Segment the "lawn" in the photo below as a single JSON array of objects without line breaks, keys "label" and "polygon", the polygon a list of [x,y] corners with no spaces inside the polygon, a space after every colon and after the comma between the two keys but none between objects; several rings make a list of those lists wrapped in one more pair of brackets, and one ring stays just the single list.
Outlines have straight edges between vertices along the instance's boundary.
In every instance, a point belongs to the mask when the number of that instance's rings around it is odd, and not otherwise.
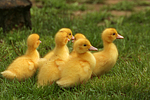
[{"label": "lawn", "polygon": [[[79,11],[85,12],[85,11],[89,10],[86,4],[96,4],[103,3],[104,0],[86,0],[89,2],[85,2],[85,0],[71,0],[33,0],[41,6],[34,6],[31,8],[32,24],[32,31],[24,27],[22,29],[9,32],[4,36],[0,28],[0,72],[5,70],[10,63],[17,57],[25,53],[26,49],[26,40],[28,35],[32,33],[38,33],[42,42],[38,48],[41,58],[48,52],[53,49],[55,45],[54,40],[55,33],[61,28],[66,27],[70,28],[73,32],[73,36],[76,33],[82,33],[90,40],[91,44],[99,49],[99,50],[103,48],[103,46],[101,38],[101,34],[104,29],[110,27],[116,28],[119,33],[125,38],[123,39],[114,41],[117,47],[119,52],[119,56],[116,64],[111,71],[104,75],[99,78],[95,77],[84,84],[75,87],[69,88],[61,88],[54,83],[50,86],[46,86],[42,88],[36,88],[37,77],[37,73],[31,78],[24,81],[20,82],[16,80],[11,81],[4,78],[0,75],[0,96],[1,100],[34,100],[32,99],[41,100],[52,100],[65,99],[69,100],[73,99],[82,100],[92,99],[93,100],[124,100],[122,99],[129,100],[131,99],[136,100],[146,100],[150,99],[150,35],[150,9],[146,7],[146,9],[141,11],[134,12],[133,7],[139,5],[145,6],[149,6],[149,3],[145,2],[138,3],[140,2],[125,3],[128,1],[122,1],[126,9],[122,8],[123,6],[119,8],[118,4],[122,4],[120,2],[110,7],[106,7],[106,6],[98,11],[87,12],[79,16],[74,15],[74,12]],[[115,16],[110,13],[110,10],[127,10],[133,13],[129,16]],[[68,44],[70,51],[72,50],[72,44],[70,41]],[[124,4],[130,4],[127,6]]]}]

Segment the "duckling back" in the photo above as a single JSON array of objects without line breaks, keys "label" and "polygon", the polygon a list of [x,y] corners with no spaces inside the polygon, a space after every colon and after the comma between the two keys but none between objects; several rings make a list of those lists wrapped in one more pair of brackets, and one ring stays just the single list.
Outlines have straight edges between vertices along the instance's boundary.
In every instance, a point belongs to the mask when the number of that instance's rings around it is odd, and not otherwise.
[{"label": "duckling back", "polygon": [[29,58],[25,57],[21,56],[23,57],[20,57],[13,61],[13,63],[9,65],[7,69],[4,71],[0,73],[4,76],[3,77],[10,79],[18,78],[17,79],[19,80],[31,77],[35,72],[36,70],[36,66],[34,62]]}]

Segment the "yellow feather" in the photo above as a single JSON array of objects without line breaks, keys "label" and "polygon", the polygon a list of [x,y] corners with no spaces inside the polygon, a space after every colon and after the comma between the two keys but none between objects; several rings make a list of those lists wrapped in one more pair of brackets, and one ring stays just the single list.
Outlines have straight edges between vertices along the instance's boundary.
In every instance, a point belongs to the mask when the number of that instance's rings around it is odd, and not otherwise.
[{"label": "yellow feather", "polygon": [[116,29],[112,28],[108,28],[104,30],[102,34],[102,38],[104,47],[103,50],[98,52],[94,53],[93,54],[96,60],[96,65],[93,71],[93,74],[91,75],[96,76],[100,76],[109,71],[115,64],[117,60],[118,56],[118,52],[117,48],[113,42],[116,38],[118,38],[122,39],[123,37],[124,36],[120,36],[117,32]]},{"label": "yellow feather", "polygon": [[[68,62],[67,62],[63,65],[59,66],[61,70],[60,71],[60,79],[56,82],[59,86],[64,87],[69,87],[77,85],[83,82],[85,82],[89,80],[91,76],[92,72],[93,68],[94,69],[96,62],[95,58],[94,57],[91,52],[87,51],[92,47],[90,43],[87,39],[78,39],[74,44],[74,46],[75,52],[77,56],[75,57],[70,58]],[[97,48],[93,48],[94,51]]]},{"label": "yellow feather", "polygon": [[21,80],[23,80],[32,76],[33,76],[36,71],[37,67],[37,65],[39,58],[39,54],[37,50],[36,49],[39,45],[40,44],[39,35],[37,34],[32,34],[28,37],[27,42],[28,48],[25,55],[19,57],[12,62],[5,71],[4,71],[0,73],[4,76],[3,77],[10,79],[12,79],[16,78],[20,81]]}]

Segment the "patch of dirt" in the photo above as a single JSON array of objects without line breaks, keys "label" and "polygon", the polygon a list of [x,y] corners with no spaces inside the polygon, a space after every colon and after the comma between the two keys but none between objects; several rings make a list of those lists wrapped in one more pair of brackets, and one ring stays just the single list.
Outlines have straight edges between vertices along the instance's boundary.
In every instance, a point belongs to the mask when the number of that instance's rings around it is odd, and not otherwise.
[{"label": "patch of dirt", "polygon": [[94,11],[98,11],[106,4],[86,4],[86,5],[89,10],[90,8],[92,12],[94,9]]},{"label": "patch of dirt", "polygon": [[105,0],[105,4],[111,5],[112,4],[116,4],[121,1],[123,0]]},{"label": "patch of dirt", "polygon": [[134,7],[134,11],[137,12],[144,10],[148,8],[150,8],[150,6],[136,6],[138,7]]},{"label": "patch of dirt", "polygon": [[130,11],[119,11],[114,10],[110,11],[112,15],[117,16],[127,16],[127,17],[131,15],[133,13]]}]

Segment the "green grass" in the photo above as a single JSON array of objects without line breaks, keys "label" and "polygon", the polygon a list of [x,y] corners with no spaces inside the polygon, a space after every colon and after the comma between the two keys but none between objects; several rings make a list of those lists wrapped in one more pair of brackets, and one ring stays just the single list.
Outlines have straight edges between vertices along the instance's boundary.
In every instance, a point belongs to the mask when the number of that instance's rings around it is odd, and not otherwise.
[{"label": "green grass", "polygon": [[[150,25],[150,21],[149,17],[150,15],[150,11],[148,10],[132,14],[130,17],[122,17],[116,18],[106,11],[104,11],[89,13],[80,19],[75,17],[72,18],[71,12],[76,8],[79,10],[78,7],[72,8],[71,4],[66,6],[66,2],[59,0],[64,3],[55,2],[55,0],[47,0],[45,1],[43,0],[43,8],[38,8],[34,7],[31,9],[32,23],[32,30],[29,30],[24,27],[22,29],[7,33],[5,37],[0,28],[0,72],[5,70],[10,63],[19,55],[25,54],[26,48],[26,40],[28,35],[32,33],[38,33],[42,42],[38,49],[42,58],[48,51],[54,48],[54,35],[60,28],[65,27],[71,28],[74,34],[78,32],[83,33],[90,40],[92,45],[100,49],[103,48],[101,37],[100,35],[105,28],[109,27],[113,27],[117,29],[120,34],[124,36],[124,39],[114,41],[118,49],[119,53],[119,57],[116,64],[110,72],[100,77],[100,80],[96,77],[90,80],[85,84],[70,88],[61,88],[54,83],[53,85],[42,88],[36,88],[37,77],[37,73],[31,78],[25,81],[19,82],[16,80],[11,81],[4,78],[0,75],[0,96],[1,100],[34,100],[32,99],[41,100],[54,100],[69,99],[85,100],[89,99],[96,100],[109,100],[107,99],[116,100],[148,100],[150,97],[150,60]],[[69,42],[68,46],[71,51],[72,49],[72,43]],[[98,24],[104,21],[104,25],[99,26]],[[46,2],[54,2],[53,6]]]},{"label": "green grass", "polygon": [[111,10],[124,11],[133,11],[137,9],[133,9],[138,6],[140,6],[138,7],[143,6],[147,6],[147,8],[150,4],[150,2],[143,1],[137,0],[132,0],[130,1],[124,0],[121,1],[115,4],[109,5],[103,7],[102,10],[104,9],[107,10]]},{"label": "green grass", "polygon": [[114,10],[123,11],[133,11],[133,8],[137,5],[135,4],[138,4],[133,1],[127,2],[129,1],[124,0],[122,1],[121,1],[116,4],[111,5],[107,6],[106,6],[103,8],[102,9]]}]

